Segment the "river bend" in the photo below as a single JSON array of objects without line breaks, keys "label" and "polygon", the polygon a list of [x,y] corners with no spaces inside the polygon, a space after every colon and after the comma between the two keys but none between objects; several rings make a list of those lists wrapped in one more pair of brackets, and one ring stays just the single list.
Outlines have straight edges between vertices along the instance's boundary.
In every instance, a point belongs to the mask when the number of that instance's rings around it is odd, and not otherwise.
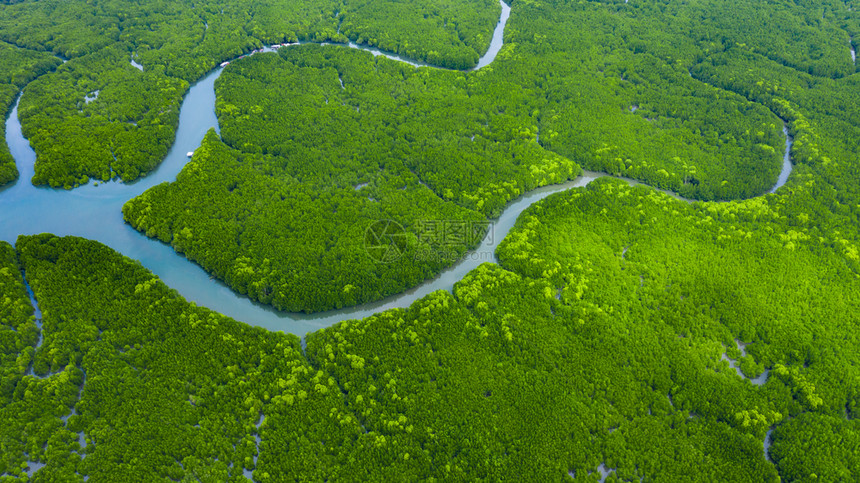
[{"label": "river bend", "polygon": [[[70,190],[33,186],[29,181],[34,173],[35,154],[22,133],[18,115],[19,98],[6,121],[6,140],[20,172],[19,180],[0,190],[0,239],[13,243],[20,234],[52,233],[61,236],[77,236],[96,240],[129,257],[135,259],[188,300],[244,322],[271,330],[289,332],[300,336],[348,319],[359,319],[390,308],[406,308],[415,301],[437,290],[453,290],[453,285],[481,263],[496,262],[494,248],[509,232],[520,213],[532,204],[552,194],[582,186],[605,174],[589,172],[567,183],[542,187],[527,193],[507,206],[479,247],[466,255],[461,261],[419,286],[376,302],[313,314],[279,312],[236,293],[220,281],[214,279],[198,265],[178,254],[168,245],[143,235],[123,221],[122,204],[158,184],[174,180],[187,161],[186,153],[197,149],[209,128],[219,129],[215,111],[214,83],[224,69],[219,66],[192,86],[182,102],[175,142],[163,162],[150,174],[132,183],[108,182],[97,186],[93,183]],[[502,12],[488,51],[479,61],[475,69],[490,65],[502,47],[504,30],[511,8],[501,0]],[[784,184],[791,170],[790,152],[791,138],[786,130],[786,145],[782,172],[772,192]],[[375,49],[350,43],[350,47],[365,50],[416,66],[424,65]]]}]

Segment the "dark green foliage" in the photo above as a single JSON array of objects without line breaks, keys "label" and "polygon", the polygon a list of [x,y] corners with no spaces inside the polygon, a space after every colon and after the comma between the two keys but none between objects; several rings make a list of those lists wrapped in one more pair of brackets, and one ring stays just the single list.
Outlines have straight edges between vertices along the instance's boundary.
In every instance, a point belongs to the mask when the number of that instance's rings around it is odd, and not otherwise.
[{"label": "dark green foliage", "polygon": [[126,45],[117,44],[63,65],[54,73],[41,77],[27,87],[19,111],[24,134],[35,148],[38,155],[33,183],[69,187],[88,182],[90,177],[105,181],[117,176],[126,181],[133,180],[154,168],[166,154],[174,136],[178,122],[180,100],[189,83],[148,71],[141,72],[129,63],[130,54]]},{"label": "dark green foliage", "polygon": [[434,65],[460,70],[473,67],[489,45],[493,30],[487,30],[487,25],[494,25],[498,21],[501,8],[497,0],[472,0],[465,2],[458,0],[434,0],[420,3],[401,1],[385,2],[362,0],[346,4],[339,12],[340,32],[360,44],[366,44]]},{"label": "dark green foliage", "polygon": [[59,59],[46,53],[27,50],[0,41],[0,112],[4,113],[4,122],[0,127],[0,187],[18,177],[18,172],[15,161],[11,155],[5,140],[5,119],[11,109],[20,90],[32,80],[41,75],[53,69],[62,62]]},{"label": "dark green foliage", "polygon": [[[512,12],[509,37],[493,71],[518,79],[544,101],[535,116],[542,146],[579,163],[584,168],[629,177],[697,199],[731,199],[753,197],[766,191],[776,180],[783,143],[780,120],[764,107],[732,93],[711,87],[689,77],[688,68],[698,57],[707,55],[707,46],[697,45],[685,28],[679,28],[679,16],[690,14],[680,2],[668,6],[649,2],[608,6],[591,1],[569,6],[548,2],[521,4]],[[698,23],[688,26],[697,33]],[[671,7],[673,13],[660,11]]]},{"label": "dark green foliage", "polygon": [[[243,294],[286,311],[315,311],[374,300],[401,291],[432,276],[454,261],[420,256],[431,248],[416,236],[423,220],[455,220],[474,223],[483,219],[479,214],[439,199],[401,165],[357,169],[353,172],[342,169],[350,165],[315,168],[321,176],[308,169],[310,162],[326,163],[337,160],[326,158],[308,160],[276,157],[262,154],[244,154],[226,146],[211,131],[174,183],[158,185],[123,206],[124,217],[132,226],[171,245]],[[388,259],[369,250],[368,232],[376,222],[390,220],[403,229],[403,245],[393,246]],[[474,236],[448,248],[458,255],[481,240]],[[370,183],[356,190],[361,179]],[[381,240],[386,248],[390,239]]]},{"label": "dark green foliage", "polygon": [[[0,144],[0,186],[17,179],[19,173],[15,161],[10,152],[5,140],[5,121],[0,129],[0,136],[4,136]],[[9,112],[19,91],[15,85],[0,85],[0,110],[7,113]]]},{"label": "dark green foliage", "polygon": [[[454,68],[471,68],[486,48],[498,18],[499,6],[492,1],[436,0],[417,9],[413,5],[390,1],[346,6],[329,0],[252,2],[242,0],[188,4],[182,1],[158,0],[136,3],[112,0],[93,5],[81,0],[64,2],[24,2],[0,7],[0,39],[36,50],[52,51],[71,59],[64,69],[39,81],[24,95],[23,106],[29,114],[21,122],[37,153],[35,183],[70,188],[93,178],[104,180],[116,177],[128,182],[152,170],[165,155],[174,138],[179,101],[189,85],[218,64],[266,44],[300,40],[345,42],[353,40],[395,50],[406,55]],[[83,105],[85,95],[99,91],[99,98],[90,105]],[[131,65],[132,59],[144,67],[143,74]],[[344,33],[337,32],[340,21],[345,21]],[[8,174],[0,170],[0,181]]]},{"label": "dark green foliage", "polygon": [[[746,198],[758,195],[772,187],[781,167],[780,161],[783,150],[782,121],[762,106],[691,79],[684,69],[670,67],[646,54],[635,56],[621,55],[598,66],[600,75],[551,80],[547,87],[559,101],[548,104],[542,117],[541,128],[547,135],[544,144],[547,148],[571,157],[587,168],[636,179],[657,187],[672,190],[686,197],[710,200]],[[587,96],[575,94],[582,91],[593,93]]]},{"label": "dark green foliage", "polygon": [[51,70],[61,63],[60,59],[47,53],[24,49],[0,41],[0,84],[16,86],[22,88],[33,79]]},{"label": "dark green foliage", "polygon": [[857,32],[857,18],[847,3],[831,0],[791,3],[772,2],[765,0],[755,0],[738,4],[715,2],[692,9],[689,13],[689,22],[701,22],[697,27],[699,41],[708,43],[716,49],[735,46],[742,49],[760,54],[789,67],[818,76],[841,77],[855,73],[856,67],[852,64],[848,49],[850,32]]},{"label": "dark green foliage", "polygon": [[860,176],[855,159],[859,146],[860,127],[857,123],[860,102],[859,77],[855,76],[842,79],[817,78],[766,60],[759,55],[747,53],[737,49],[731,49],[693,67],[692,73],[705,81],[736,92],[770,107],[789,121],[789,126],[795,138],[792,154],[793,162],[808,165],[818,178],[832,188],[824,191],[821,186],[814,191],[818,201],[795,197],[786,198],[785,203],[805,205],[803,209],[817,211],[815,216],[823,220],[832,216],[813,206],[832,208],[834,212],[843,215],[850,211],[851,200],[860,197],[860,187],[856,181]]},{"label": "dark green foliage", "polygon": [[[125,205],[124,218],[133,226],[172,245],[238,291],[280,309],[315,311],[380,299],[430,278],[481,240],[479,235],[445,247],[450,257],[423,257],[432,248],[419,237],[424,221],[452,221],[466,225],[486,220],[478,213],[495,214],[511,199],[538,186],[578,176],[580,170],[573,162],[543,150],[528,133],[511,132],[517,120],[528,116],[528,106],[519,104],[517,96],[500,97],[499,105],[485,105],[469,93],[480,84],[479,76],[414,68],[385,59],[372,60],[371,54],[345,49],[304,46],[233,63],[218,82],[218,111],[223,127],[224,144],[211,132],[175,182],[158,186]],[[394,220],[410,235],[406,252],[391,263],[381,263],[367,251],[365,232],[377,220]],[[459,91],[447,92],[453,82],[465,84]],[[506,84],[494,86],[500,94]],[[485,119],[497,127],[484,127]]]},{"label": "dark green foliage", "polygon": [[[356,232],[329,222],[323,237],[332,239],[328,246],[293,249],[303,257],[300,262],[287,259],[271,240],[283,238],[285,232],[311,233],[322,225],[314,215],[314,229],[295,230],[295,224],[283,224],[260,204],[265,199],[292,198],[300,188],[313,187],[314,193],[335,190],[359,201],[362,220],[377,220],[374,205],[359,200],[351,190],[368,182],[372,190],[389,172],[405,178],[405,183],[423,182],[443,199],[493,216],[512,198],[535,187],[572,178],[579,170],[573,162],[544,149],[537,140],[541,107],[558,119],[534,87],[524,90],[512,73],[523,66],[507,61],[486,71],[468,74],[412,67],[384,59],[371,60],[370,54],[344,49],[304,46],[233,63],[218,81],[218,111],[225,143],[241,151],[275,156],[257,164],[267,188],[254,188],[256,206],[235,203],[233,198],[202,193],[214,183],[234,186],[248,176],[237,177],[232,169],[211,170],[221,163],[206,163],[203,173],[188,169],[177,184],[154,190],[126,207],[126,219],[141,230],[169,242],[238,290],[280,308],[316,310],[370,300],[392,292],[378,290],[376,282],[357,284],[337,273],[329,275],[327,262],[344,250],[331,248],[332,244],[356,243]],[[662,88],[664,105],[686,99],[689,115],[703,121],[716,112],[723,117],[707,121],[714,129],[706,138],[701,135],[704,124],[684,123],[641,131],[647,140],[629,145],[641,149],[635,162],[617,172],[641,177],[688,195],[709,197],[750,196],[768,188],[778,168],[781,122],[764,108],[741,97],[706,86],[701,94],[686,84],[702,85],[679,74],[674,81],[682,85],[673,91]],[[295,292],[295,282],[271,271],[266,261],[297,271],[309,266],[315,278],[335,278],[321,300],[309,302],[313,295]],[[619,152],[605,144],[600,149],[579,138],[568,154],[600,168],[616,172]],[[284,203],[282,209],[297,213],[335,211],[313,196],[299,202]],[[213,219],[233,220],[227,233],[274,233],[265,237],[271,246],[225,235],[225,227],[211,223]],[[392,217],[411,232],[418,219],[438,219],[438,209],[424,208],[405,217]],[[193,247],[175,235],[185,227],[218,245]],[[565,147],[574,141],[549,130],[542,144]],[[703,116],[694,112],[707,101],[697,100],[696,94],[714,97],[717,106]],[[422,277],[406,267],[404,288]],[[364,288],[358,297],[341,291],[347,284]],[[375,201],[390,202],[392,190],[387,193],[369,193]],[[720,139],[735,135],[749,138],[737,145]],[[664,79],[647,80],[648,89],[658,90]],[[600,129],[627,135],[608,121]],[[246,282],[233,272],[240,270],[253,272]],[[345,273],[355,273],[353,261],[343,263]],[[593,126],[594,115],[575,121]],[[667,150],[667,140],[680,147],[678,151]],[[301,276],[301,291],[312,287]],[[391,271],[369,266],[377,274]],[[757,162],[768,167],[763,176]],[[638,121],[619,110],[620,117]],[[726,163],[712,159],[717,152]],[[290,246],[309,246],[307,240]],[[440,266],[420,272],[435,273]],[[202,176],[215,178],[205,183]]]},{"label": "dark green foliage", "polygon": [[339,48],[304,46],[296,49],[283,49],[276,55],[257,56],[231,65],[215,85],[219,99],[216,107],[225,143],[245,152],[261,152],[287,158],[302,178],[330,178],[329,184],[338,184],[337,177],[350,176],[358,181],[371,181],[378,170],[407,169],[443,199],[489,215],[497,215],[508,201],[535,187],[572,178],[580,173],[576,164],[545,150],[535,141],[531,117],[534,99],[498,74],[449,72],[409,66],[383,58],[373,59],[369,53]]},{"label": "dark green foliage", "polygon": [[769,0],[750,0],[741,4],[717,1],[693,2],[666,1],[625,3],[621,0],[592,0],[585,3],[589,10],[602,12],[604,22],[616,27],[615,39],[625,43],[638,52],[649,52],[671,61],[688,64],[703,56],[729,48],[737,48],[761,54],[774,61],[796,70],[818,76],[837,77],[847,76],[856,72],[848,50],[850,37],[858,37],[857,3],[838,0],[816,0],[797,2],[777,2]]},{"label": "dark green foliage", "polygon": [[[602,9],[566,9],[542,4],[520,6],[522,16],[511,18],[512,37],[493,65],[476,73],[449,72],[405,65],[351,50],[331,47],[304,46],[234,62],[217,82],[217,107],[224,143],[241,153],[270,156],[255,162],[253,200],[204,193],[208,186],[225,185],[231,193],[246,180],[218,163],[202,163],[203,172],[187,171],[178,183],[155,189],[126,207],[126,220],[140,230],[170,243],[236,289],[261,301],[292,310],[316,310],[376,299],[391,292],[374,280],[392,271],[368,265],[358,270],[352,251],[334,246],[356,244],[361,232],[343,224],[354,219],[316,193],[332,192],[352,200],[364,228],[379,215],[376,206],[351,191],[356,186],[384,205],[392,198],[378,189],[394,174],[400,187],[423,183],[444,200],[492,216],[514,197],[537,186],[564,180],[579,172],[573,161],[591,168],[636,178],[690,197],[709,199],[747,198],[763,193],[775,183],[784,144],[783,123],[768,107],[793,122],[795,115],[691,78],[685,67],[650,53],[636,52],[610,35],[614,20]],[[553,33],[558,20],[589,26],[550,46],[540,32]],[[411,232],[418,219],[436,219],[439,209],[412,203],[418,210],[395,220]],[[424,270],[406,266],[393,287],[406,287],[441,268],[439,264]],[[271,216],[278,197],[286,202],[309,188],[316,194],[279,206],[284,215]],[[185,228],[212,242],[196,246],[176,235]],[[314,226],[274,221],[285,217],[305,219]],[[582,46],[602,44],[609,51],[597,55]],[[330,272],[330,262],[346,256],[343,268]],[[283,276],[286,271],[310,273],[312,278]],[[361,285],[343,276],[342,272],[363,276]],[[334,219],[324,224],[319,217],[335,212]],[[348,286],[363,287],[355,294],[342,291]],[[229,227],[212,219],[229,220]]]}]

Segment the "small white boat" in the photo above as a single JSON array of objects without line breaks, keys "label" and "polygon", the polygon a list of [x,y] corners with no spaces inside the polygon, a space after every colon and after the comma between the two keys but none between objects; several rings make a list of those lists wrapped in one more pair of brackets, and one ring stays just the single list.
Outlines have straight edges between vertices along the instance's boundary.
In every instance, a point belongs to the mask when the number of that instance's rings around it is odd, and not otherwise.
[{"label": "small white boat", "polygon": [[220,64],[220,67],[226,67],[230,63],[229,61],[225,61]]},{"label": "small white boat", "polygon": [[187,152],[187,157],[191,158],[193,155],[193,151],[189,151],[191,152]]}]

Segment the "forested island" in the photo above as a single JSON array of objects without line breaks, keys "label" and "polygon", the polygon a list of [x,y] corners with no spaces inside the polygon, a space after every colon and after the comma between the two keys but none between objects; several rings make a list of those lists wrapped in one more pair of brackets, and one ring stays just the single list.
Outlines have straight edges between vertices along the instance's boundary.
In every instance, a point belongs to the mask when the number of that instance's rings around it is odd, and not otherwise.
[{"label": "forested island", "polygon": [[[576,179],[585,169],[608,175],[536,202],[523,211],[506,237],[494,239],[495,261],[478,265],[448,290],[435,291],[409,305],[310,332],[270,331],[196,305],[135,260],[93,238],[35,233],[1,219],[0,288],[0,482],[35,481],[594,481],[855,481],[860,478],[860,111],[860,80],[854,60],[854,38],[860,38],[860,2],[597,0],[576,2],[514,0],[507,23],[498,23],[502,5],[490,0],[432,0],[428,3],[307,1],[227,2],[24,1],[0,3],[0,102],[9,113],[17,101],[21,131],[36,153],[32,179],[18,179],[21,168],[4,142],[0,158],[0,202],[23,182],[63,191],[121,189],[156,171],[175,141],[183,99],[192,85],[219,65],[214,108],[218,119],[176,177],[129,196],[120,215],[134,236],[165,244],[235,291],[277,311],[313,313],[366,304],[420,286],[473,253],[507,205],[537,188]],[[489,65],[475,68],[500,27],[505,43]],[[397,55],[409,63],[361,50],[370,46]]]}]

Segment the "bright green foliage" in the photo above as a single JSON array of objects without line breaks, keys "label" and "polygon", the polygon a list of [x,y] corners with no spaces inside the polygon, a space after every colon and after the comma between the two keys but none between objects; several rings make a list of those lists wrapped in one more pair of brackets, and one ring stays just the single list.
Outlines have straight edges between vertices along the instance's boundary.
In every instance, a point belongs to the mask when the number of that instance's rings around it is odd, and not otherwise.
[{"label": "bright green foliage", "polygon": [[851,248],[813,227],[799,226],[780,213],[785,209],[762,198],[724,204],[688,204],[644,188],[631,188],[621,181],[597,180],[584,191],[553,196],[526,211],[497,251],[503,265],[534,277],[549,278],[560,291],[561,300],[584,301],[598,305],[626,305],[655,312],[672,321],[678,333],[687,336],[709,336],[730,345],[725,329],[743,341],[754,342],[746,350],[789,388],[802,408],[840,410],[856,391],[853,370],[827,347],[842,346],[844,337],[854,338],[860,287],[856,283],[858,265]]},{"label": "bright green foliage", "polygon": [[348,404],[369,431],[380,431],[414,465],[412,478],[438,477],[457,480],[481,478],[526,481],[561,480],[572,471],[581,482],[604,461],[626,480],[651,479],[665,482],[696,474],[701,481],[774,481],[776,475],[761,452],[761,432],[735,427],[735,418],[724,418],[723,411],[769,406],[764,394],[717,364],[716,343],[679,338],[667,323],[641,324],[629,314],[582,306],[583,312],[563,314],[549,282],[522,277],[492,265],[480,266],[455,287],[456,297],[438,292],[416,303],[406,311],[390,311],[359,322],[348,322],[308,336],[308,353],[311,360],[332,372],[345,390]]},{"label": "bright green foliage", "polygon": [[860,423],[855,419],[848,420],[842,417],[807,413],[800,415],[775,429],[772,435],[773,443],[770,449],[770,453],[785,481],[854,481],[860,473]]},{"label": "bright green foliage", "polygon": [[[332,457],[362,432],[354,417],[343,412],[342,397],[333,380],[310,367],[302,356],[298,338],[254,328],[186,302],[136,262],[124,258],[100,244],[82,239],[42,235],[18,239],[20,257],[44,315],[44,343],[36,352],[36,374],[51,374],[45,379],[26,378],[17,386],[13,403],[3,406],[0,434],[28,425],[39,433],[25,431],[28,455],[48,464],[38,472],[41,478],[68,481],[74,472],[97,481],[132,481],[197,478],[207,481],[243,481],[242,467],[252,470],[258,450],[254,435],[262,436],[259,451],[271,453],[298,478],[333,466]],[[84,434],[87,447],[78,450],[77,431]],[[10,459],[16,446],[7,445],[2,453]],[[71,407],[75,410],[65,423],[55,416],[68,415]],[[78,385],[84,372],[87,377],[78,397]],[[258,472],[255,479],[266,481]]]},{"label": "bright green foliage", "polygon": [[[61,63],[60,59],[48,54],[19,48],[0,41],[0,112],[9,113],[20,90],[32,80],[41,75],[51,70]],[[0,127],[0,187],[18,177],[18,172],[15,162],[10,153],[5,140],[5,121]]]},{"label": "bright green foliage", "polygon": [[25,470],[51,459],[53,468],[68,481],[77,459],[77,436],[66,427],[61,419],[69,410],[77,396],[84,374],[71,364],[58,374],[47,375],[37,367],[34,375],[34,347],[39,337],[39,331],[14,249],[4,242],[0,242],[0,449],[0,475],[25,476]]},{"label": "bright green foliage", "polygon": [[14,388],[21,376],[26,372],[32,358],[32,348],[36,343],[38,332],[33,313],[14,250],[11,246],[4,242],[0,246],[0,295],[0,354],[0,398],[4,405],[8,402]]},{"label": "bright green foliage", "polygon": [[[764,428],[748,428],[735,412],[779,420],[779,404],[717,362],[718,342],[678,337],[670,323],[636,324],[627,313],[581,304],[581,312],[554,298],[551,281],[527,278],[491,265],[482,266],[457,285],[454,296],[439,291],[403,310],[393,310],[362,321],[347,322],[308,337],[309,365],[302,356],[296,338],[252,328],[186,303],[139,265],[92,241],[43,235],[18,239],[19,253],[44,315],[44,342],[36,354],[36,371],[47,379],[25,378],[32,385],[9,406],[9,427],[24,424],[42,428],[27,448],[41,448],[38,438],[51,438],[46,451],[29,450],[29,459],[48,464],[37,473],[40,478],[151,479],[197,477],[203,479],[241,481],[241,468],[254,469],[254,480],[339,479],[362,481],[427,478],[544,480],[565,478],[570,471],[581,481],[603,461],[623,479],[675,479],[695,473],[701,480],[772,481],[777,476],[760,451]],[[74,433],[81,432],[87,444],[82,450]],[[51,393],[39,392],[39,384],[57,388]],[[28,402],[34,411],[21,411]]]},{"label": "bright green foliage", "polygon": [[[45,315],[45,343],[36,356],[37,373],[82,367],[88,375],[68,428],[82,429],[89,439],[83,462],[58,450],[41,472],[68,471],[114,477],[124,472],[178,478],[195,470],[225,480],[238,465],[255,466],[254,479],[353,479],[361,481],[401,478],[555,480],[572,475],[585,482],[602,462],[623,480],[772,481],[813,471],[836,479],[854,471],[850,423],[839,423],[847,407],[853,413],[860,391],[855,338],[860,296],[850,252],[788,221],[776,196],[732,203],[688,204],[649,189],[606,178],[580,190],[554,195],[528,209],[498,251],[504,268],[485,263],[456,285],[454,294],[434,293],[405,310],[392,310],[361,321],[349,321],[307,336],[309,366],[293,338],[251,329],[185,303],[142,268],[94,242],[46,235],[19,239],[20,255]],[[838,449],[812,467],[801,462],[810,426],[820,433],[825,423],[846,433],[841,439],[821,443]],[[719,356],[739,357],[734,340],[748,341],[746,363],[770,369],[767,383],[758,387],[738,376]],[[265,414],[258,460],[254,463],[253,426],[259,414]],[[773,466],[766,461],[762,444],[767,430],[774,426]],[[116,463],[132,454],[141,455],[129,468]],[[168,450],[154,453],[151,441]],[[152,426],[153,419],[175,422]]]},{"label": "bright green foliage", "polygon": [[[855,406],[860,389],[856,347],[860,295],[854,263],[840,245],[814,237],[779,214],[782,207],[761,199],[725,204],[688,204],[644,188],[632,188],[620,181],[600,180],[585,190],[555,195],[529,209],[499,249],[501,263],[526,277],[484,264],[456,286],[456,298],[436,293],[405,311],[391,311],[360,322],[348,322],[308,337],[308,353],[316,363],[334,372],[365,427],[425,436],[418,448],[404,448],[419,468],[423,457],[436,464],[434,448],[456,448],[456,441],[469,441],[470,452],[450,451],[463,463],[449,466],[459,477],[518,475],[519,479],[557,479],[569,468],[581,479],[603,460],[623,479],[675,480],[693,475],[700,481],[775,481],[777,473],[765,462],[761,442],[767,429],[777,424],[772,454],[782,477],[789,480],[815,471],[831,480],[856,476],[855,445],[843,408]],[[772,371],[761,389],[737,377],[719,357],[737,338],[746,341],[752,358]],[[804,465],[818,455],[799,456],[809,439],[838,450],[810,468]],[[830,430],[821,423],[844,426],[845,436],[823,441]]]},{"label": "bright green foliage", "polygon": [[[708,403],[693,410],[696,414],[711,414],[759,435],[785,418],[815,412],[843,419],[846,407],[853,408],[860,393],[860,374],[856,369],[860,354],[856,352],[860,291],[857,281],[858,262],[854,245],[845,238],[855,239],[857,224],[841,217],[840,232],[796,222],[808,218],[771,198],[721,204],[688,204],[644,188],[632,188],[620,181],[598,180],[583,191],[555,195],[528,209],[497,251],[502,265],[532,277],[548,280],[561,303],[554,313],[584,320],[589,313],[634,314],[648,326],[664,324],[691,345],[731,347],[735,338],[751,343],[746,349],[756,364],[771,370],[765,387],[769,404],[754,400],[753,409],[722,406],[724,400],[693,391],[685,399]],[[807,440],[793,431],[805,431],[800,424],[790,423],[778,427],[775,438],[788,438],[776,467],[801,475],[794,445]],[[829,458],[829,481],[857,466],[840,452]],[[794,188],[801,200],[814,184]],[[730,406],[744,399],[727,395]],[[804,421],[824,421],[810,416]]]}]

